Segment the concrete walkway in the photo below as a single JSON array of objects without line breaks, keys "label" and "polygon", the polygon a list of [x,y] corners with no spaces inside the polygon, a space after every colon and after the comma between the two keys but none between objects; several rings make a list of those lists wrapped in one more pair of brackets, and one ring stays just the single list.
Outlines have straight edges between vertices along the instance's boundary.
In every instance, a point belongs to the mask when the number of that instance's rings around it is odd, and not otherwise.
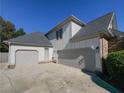
[{"label": "concrete walkway", "polygon": [[0,93],[109,93],[108,91],[102,88],[93,82],[90,76],[82,72],[78,69],[58,64],[50,63],[46,63],[48,64],[31,64],[27,66],[28,65],[22,65],[18,66],[14,69],[9,69],[0,70]]}]

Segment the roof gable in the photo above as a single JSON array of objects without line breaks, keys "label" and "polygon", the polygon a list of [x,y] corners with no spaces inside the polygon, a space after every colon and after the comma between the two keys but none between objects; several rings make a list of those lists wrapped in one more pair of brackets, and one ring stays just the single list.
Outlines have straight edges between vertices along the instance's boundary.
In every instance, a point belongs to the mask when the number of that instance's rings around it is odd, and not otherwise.
[{"label": "roof gable", "polygon": [[112,24],[113,28],[114,29],[118,29],[117,25],[116,16],[114,13],[110,24]]},{"label": "roof gable", "polygon": [[87,23],[88,24],[83,27],[82,28],[74,37],[73,36],[71,40],[74,41],[72,40],[77,40],[83,38],[85,38],[85,36],[92,35],[97,35],[98,33],[102,33],[106,31],[107,31],[111,21],[114,14],[113,12],[109,13],[103,16],[91,21]]},{"label": "roof gable", "polygon": [[58,30],[62,28],[60,27],[64,27],[63,26],[71,21],[75,22],[76,23],[81,26],[84,26],[86,24],[74,16],[72,15],[70,16],[56,26],[48,32],[45,34],[48,35],[50,33]]}]

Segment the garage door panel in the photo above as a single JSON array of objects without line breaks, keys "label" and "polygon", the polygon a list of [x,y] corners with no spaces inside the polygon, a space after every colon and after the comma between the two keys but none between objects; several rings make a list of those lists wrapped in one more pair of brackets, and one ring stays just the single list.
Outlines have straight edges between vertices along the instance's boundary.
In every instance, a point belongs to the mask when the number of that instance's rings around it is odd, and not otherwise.
[{"label": "garage door panel", "polygon": [[39,52],[35,51],[21,50],[20,50],[16,52],[16,65],[21,64],[27,64],[34,63],[38,63],[38,53]]},{"label": "garage door panel", "polygon": [[64,59],[60,58],[59,61],[61,64],[66,65],[73,67],[80,68],[81,70],[81,66],[80,66],[78,61],[74,59]]},{"label": "garage door panel", "polygon": [[58,52],[58,59],[59,63],[66,65],[71,66],[82,69],[85,69],[90,71],[94,71],[95,69],[95,53],[92,49],[88,48],[83,48],[79,49],[73,49],[63,50]]}]

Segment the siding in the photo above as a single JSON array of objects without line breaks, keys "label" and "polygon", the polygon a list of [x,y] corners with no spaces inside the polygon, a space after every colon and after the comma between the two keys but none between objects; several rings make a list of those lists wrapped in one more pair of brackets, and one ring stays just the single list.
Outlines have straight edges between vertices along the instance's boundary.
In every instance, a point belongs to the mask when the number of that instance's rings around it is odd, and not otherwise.
[{"label": "siding", "polygon": [[98,46],[100,46],[100,41],[99,37],[94,38],[90,39],[74,42],[69,42],[65,48],[66,49],[80,48],[85,48],[89,47],[90,48],[94,48],[94,49]]},{"label": "siding", "polygon": [[69,22],[69,23],[65,25],[62,27],[63,31],[63,38],[58,40],[56,38],[56,31],[53,32],[47,35],[48,38],[51,42],[54,47],[54,50],[60,50],[64,49],[69,42],[70,38],[72,38],[81,28],[82,27],[73,22]]},{"label": "siding", "polygon": [[48,35],[48,38],[51,42],[53,46],[54,50],[60,50],[64,49],[64,48],[68,42],[71,37],[71,32],[70,34],[71,26],[69,22],[67,25],[66,23],[65,27],[64,25],[62,29],[63,29],[63,38],[58,40],[56,38],[56,31],[53,32]]}]

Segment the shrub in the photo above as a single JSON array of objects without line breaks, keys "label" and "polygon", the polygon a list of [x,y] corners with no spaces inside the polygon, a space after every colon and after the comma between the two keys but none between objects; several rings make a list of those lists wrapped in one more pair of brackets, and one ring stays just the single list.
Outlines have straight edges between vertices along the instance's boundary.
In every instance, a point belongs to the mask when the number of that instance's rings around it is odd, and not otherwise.
[{"label": "shrub", "polygon": [[118,88],[122,91],[124,92],[124,50],[120,51],[114,52],[109,53],[107,58],[103,60],[103,65],[104,63],[103,67],[104,66],[103,70],[105,71],[103,71],[104,75],[104,80],[105,80],[111,84]]},{"label": "shrub", "polygon": [[108,75],[110,79],[116,79],[123,78],[124,76],[124,49],[123,51],[119,51],[110,53],[106,59],[105,58],[105,63]]}]

